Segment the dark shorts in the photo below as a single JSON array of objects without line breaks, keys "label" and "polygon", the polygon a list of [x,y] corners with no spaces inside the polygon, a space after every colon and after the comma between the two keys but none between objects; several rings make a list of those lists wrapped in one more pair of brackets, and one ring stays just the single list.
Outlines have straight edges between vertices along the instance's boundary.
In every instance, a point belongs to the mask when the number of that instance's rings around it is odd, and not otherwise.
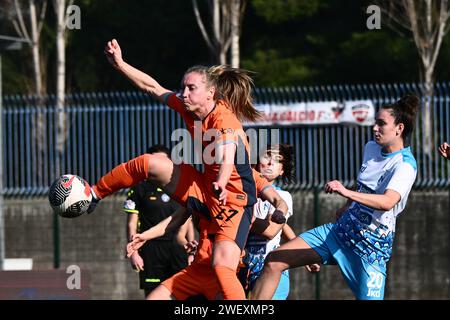
[{"label": "dark shorts", "polygon": [[187,267],[187,254],[184,249],[184,248],[174,241],[149,241],[138,251],[144,262],[144,271],[139,272],[140,284],[140,289],[153,290],[162,282]]}]

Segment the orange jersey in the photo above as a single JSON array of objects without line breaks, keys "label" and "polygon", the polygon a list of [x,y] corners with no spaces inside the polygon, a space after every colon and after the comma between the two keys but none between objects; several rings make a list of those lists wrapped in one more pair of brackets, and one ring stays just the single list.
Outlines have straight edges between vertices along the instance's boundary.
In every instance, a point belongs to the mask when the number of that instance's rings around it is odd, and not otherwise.
[{"label": "orange jersey", "polygon": [[[167,105],[182,116],[191,135],[195,139],[202,139],[201,144],[204,148],[202,158],[205,180],[212,185],[212,182],[216,181],[220,168],[220,164],[215,159],[215,146],[224,144],[233,143],[237,145],[234,167],[228,183],[226,187],[230,194],[228,202],[243,205],[253,205],[256,201],[256,194],[254,178],[250,164],[250,150],[246,135],[244,131],[241,123],[233,112],[224,101],[218,100],[214,108],[203,120],[199,120],[194,114],[188,111],[182,101],[178,98],[176,94],[171,94],[166,98]],[[201,124],[201,128],[197,127]]]},{"label": "orange jersey", "polygon": [[252,169],[253,173],[254,180],[255,180],[257,195],[259,198],[262,191],[269,187],[272,187],[272,184],[259,172],[254,169]]}]

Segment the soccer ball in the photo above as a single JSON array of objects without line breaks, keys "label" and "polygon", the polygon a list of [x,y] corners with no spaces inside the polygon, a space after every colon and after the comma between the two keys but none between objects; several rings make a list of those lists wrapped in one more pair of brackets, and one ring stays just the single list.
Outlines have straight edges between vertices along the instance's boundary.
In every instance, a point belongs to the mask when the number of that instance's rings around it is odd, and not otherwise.
[{"label": "soccer ball", "polygon": [[52,184],[49,191],[49,202],[55,213],[66,218],[74,218],[81,215],[87,211],[92,199],[92,196],[89,184],[82,178],[76,175],[66,174],[61,176],[56,180]]}]

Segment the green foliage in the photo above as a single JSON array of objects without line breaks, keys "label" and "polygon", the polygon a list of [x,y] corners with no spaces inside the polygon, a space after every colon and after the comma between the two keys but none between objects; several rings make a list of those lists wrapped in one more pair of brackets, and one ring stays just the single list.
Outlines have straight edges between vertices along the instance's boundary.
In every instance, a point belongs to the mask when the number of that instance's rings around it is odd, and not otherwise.
[{"label": "green foliage", "polygon": [[[368,0],[345,1],[341,0],[250,0],[243,21],[241,40],[241,66],[256,72],[256,86],[275,86],[415,81],[419,81],[419,63],[417,51],[411,37],[400,36],[382,23],[382,30],[368,30],[366,26]],[[66,55],[67,87],[68,92],[91,91],[134,90],[131,84],[110,67],[102,52],[107,41],[116,38],[122,47],[124,60],[153,76],[168,88],[177,89],[184,71],[193,64],[211,64],[212,60],[194,17],[191,1],[167,0],[142,1],[138,0],[121,1],[111,0],[76,0],[81,9],[81,30],[68,30]],[[25,45],[21,51],[4,52],[2,56],[4,93],[33,93],[33,75],[30,49]],[[43,61],[43,71],[46,75],[45,85],[49,93],[54,92],[56,74],[55,17],[50,0],[46,21],[41,37]],[[436,80],[447,81],[450,67],[450,44],[447,34],[436,67]],[[1,33],[13,30],[4,20],[0,20]],[[200,1],[201,8],[206,9],[205,3]]]},{"label": "green foliage", "polygon": [[282,58],[280,52],[274,49],[271,49],[267,51],[257,50],[251,58],[242,61],[242,66],[249,70],[257,70],[255,81],[258,86],[265,87],[272,87],[292,85],[296,85],[313,76],[314,71],[308,67],[308,57],[302,57],[300,56],[292,58]]},{"label": "green foliage", "polygon": [[[367,4],[363,1],[346,1],[330,0],[324,5],[317,6],[312,16],[292,14],[286,15],[286,19],[275,24],[269,24],[267,15],[262,15],[259,7],[250,8],[246,18],[246,27],[243,31],[243,42],[249,45],[244,49],[242,61],[245,67],[258,71],[260,75],[256,80],[256,85],[300,85],[321,84],[414,81],[419,79],[417,53],[412,40],[402,37],[385,27],[380,30],[367,30],[366,25],[367,15],[365,11]],[[289,1],[274,1],[267,2],[267,11],[276,11],[275,6],[289,6]],[[249,25],[257,26],[251,30]],[[257,1],[258,5],[264,3]],[[270,74],[261,75],[266,72]]]},{"label": "green foliage", "polygon": [[178,88],[184,71],[193,64],[209,64],[209,58],[206,46],[202,41],[193,13],[190,1],[164,0],[141,1],[131,0],[126,2],[109,0],[93,1],[91,6],[81,8],[83,13],[81,30],[72,31],[73,36],[68,47],[68,60],[71,72],[69,79],[69,83],[74,90],[109,90],[120,89],[133,90],[132,85],[111,68],[103,54],[103,50],[107,42],[114,38],[118,40],[122,48],[124,60],[150,74],[155,76],[164,86],[171,88]]},{"label": "green foliage", "polygon": [[295,18],[300,18],[314,15],[320,7],[326,6],[324,3],[317,0],[251,0],[251,4],[254,8],[257,14],[265,19],[268,23],[279,23],[291,20]]}]

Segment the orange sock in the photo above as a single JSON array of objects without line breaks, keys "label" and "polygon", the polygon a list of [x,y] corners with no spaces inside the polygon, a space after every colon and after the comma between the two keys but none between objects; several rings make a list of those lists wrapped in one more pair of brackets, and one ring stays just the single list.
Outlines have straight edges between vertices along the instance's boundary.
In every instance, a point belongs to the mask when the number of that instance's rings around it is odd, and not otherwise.
[{"label": "orange sock", "polygon": [[144,154],[125,163],[120,164],[101,178],[93,188],[95,193],[99,199],[101,199],[121,189],[132,186],[143,180],[147,179],[149,171],[149,154]]},{"label": "orange sock", "polygon": [[222,266],[215,266],[214,269],[223,293],[224,300],[245,300],[245,293],[243,288],[237,276],[236,271],[230,268]]}]

